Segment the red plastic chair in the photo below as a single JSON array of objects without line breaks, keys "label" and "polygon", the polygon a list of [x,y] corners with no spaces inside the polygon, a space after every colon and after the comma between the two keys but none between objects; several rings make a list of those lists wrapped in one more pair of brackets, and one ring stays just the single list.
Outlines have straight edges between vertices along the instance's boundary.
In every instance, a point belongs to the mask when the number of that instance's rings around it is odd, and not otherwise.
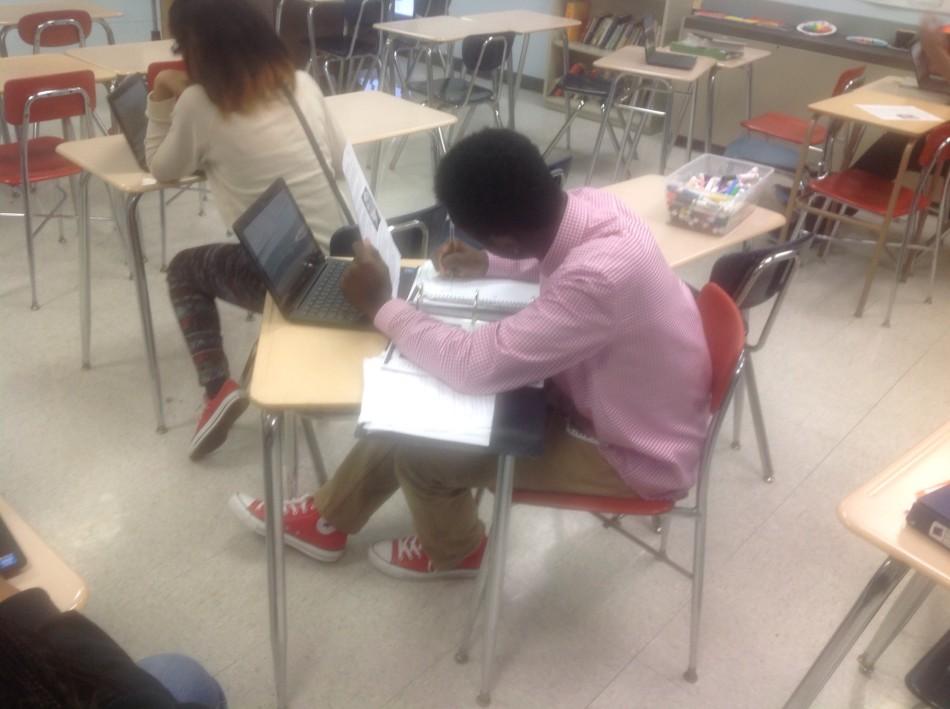
[{"label": "red plastic chair", "polygon": [[[11,80],[4,85],[4,117],[7,123],[16,128],[17,142],[0,145],[0,184],[21,188],[24,200],[24,216],[33,310],[38,309],[36,287],[33,239],[51,217],[47,216],[34,233],[32,223],[30,185],[80,174],[82,169],[56,154],[56,147],[65,140],[73,140],[75,136],[70,118],[81,117],[83,136],[91,136],[90,117],[95,105],[95,78],[91,70],[73,72]],[[49,136],[30,138],[30,127],[51,120],[61,120],[64,138]],[[78,222],[78,209],[75,186],[71,184],[72,197]],[[65,192],[50,214],[54,216],[66,198]]]},{"label": "red plastic chair", "polygon": [[154,82],[159,73],[166,70],[175,70],[187,73],[187,68],[183,60],[173,60],[171,61],[156,62],[149,65],[147,72],[146,78],[148,90],[151,91],[154,85]]},{"label": "red plastic chair", "polygon": [[[940,229],[946,221],[950,180],[945,186],[940,201],[940,215],[937,234],[932,246],[910,243],[921,225],[920,219],[925,218],[933,200],[934,179],[941,174],[950,154],[950,122],[937,128],[928,134],[918,162],[921,169],[921,175],[914,190],[901,185],[891,219],[908,217],[899,257],[895,284],[883,325],[889,325],[897,284],[902,276],[904,258],[908,250],[933,250],[930,286],[927,302],[931,302],[941,239]],[[823,216],[834,222],[846,208],[853,208],[883,218],[887,216],[889,200],[895,185],[893,181],[854,167],[811,180],[808,184],[808,195],[805,209],[801,209],[792,237],[796,238],[802,232],[809,209],[817,209],[814,203],[820,199],[831,205],[822,211]],[[881,227],[879,222],[856,222],[860,225],[877,232]],[[832,234],[815,234],[816,239],[831,241]]]},{"label": "red plastic chair", "polygon": [[[710,467],[716,441],[745,362],[745,327],[740,312],[732,298],[716,284],[709,283],[701,291],[697,301],[703,324],[712,365],[712,378],[710,390],[710,410],[712,415],[703,448],[694,500],[690,506],[665,500],[650,500],[514,490],[510,502],[592,513],[609,526],[639,545],[659,560],[668,564],[692,581],[692,592],[689,661],[684,677],[692,683],[697,679],[698,640],[704,575],[705,530]],[[496,513],[489,536],[489,551],[480,571],[474,603],[456,658],[458,662],[466,662],[475,624],[484,596],[488,598],[487,619],[496,618],[498,610],[491,600],[500,598],[505,556],[503,529],[507,526],[508,502],[496,499]],[[667,557],[668,524],[663,524],[660,545],[655,547],[622,527],[620,519],[628,515],[653,517],[668,514],[694,519],[694,549],[691,569],[687,569]],[[495,639],[493,623],[487,621],[483,648],[490,648],[482,670],[482,685],[479,702],[483,707],[490,698],[489,681],[493,673]]]},{"label": "red plastic chair", "polygon": [[[794,116],[777,112],[768,112],[739,123],[749,131],[776,139],[800,145],[806,141],[811,122]],[[859,66],[844,71],[839,77],[831,96],[837,96],[856,88],[862,82],[866,67]],[[812,133],[810,145],[815,146],[824,144],[828,136],[828,129],[818,124]]]},{"label": "red plastic chair", "polygon": [[85,41],[91,32],[92,20],[88,12],[81,10],[57,10],[29,14],[22,17],[17,26],[19,37],[25,43],[33,47],[33,54],[38,53],[41,47],[59,47],[73,45],[85,46]]}]

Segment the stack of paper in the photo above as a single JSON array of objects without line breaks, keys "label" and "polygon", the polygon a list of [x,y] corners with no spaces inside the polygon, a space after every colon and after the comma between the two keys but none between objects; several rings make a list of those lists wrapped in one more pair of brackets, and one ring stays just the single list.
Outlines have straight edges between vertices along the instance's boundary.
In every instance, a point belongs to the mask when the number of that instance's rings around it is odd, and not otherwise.
[{"label": "stack of paper", "polygon": [[473,396],[459,393],[431,376],[393,370],[384,366],[384,355],[364,360],[363,396],[359,422],[368,431],[389,432],[474,445],[486,446],[490,443],[495,404],[495,395]]}]

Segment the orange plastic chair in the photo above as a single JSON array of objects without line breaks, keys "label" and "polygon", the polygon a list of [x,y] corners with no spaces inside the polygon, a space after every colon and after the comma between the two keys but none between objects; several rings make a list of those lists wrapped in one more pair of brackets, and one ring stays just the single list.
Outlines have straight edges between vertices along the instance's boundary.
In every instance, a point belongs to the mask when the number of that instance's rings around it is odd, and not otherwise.
[{"label": "orange plastic chair", "polygon": [[32,46],[35,55],[41,47],[58,47],[74,45],[84,46],[92,28],[92,19],[88,12],[81,10],[56,10],[27,14],[20,19],[17,28],[20,39],[25,43]]}]

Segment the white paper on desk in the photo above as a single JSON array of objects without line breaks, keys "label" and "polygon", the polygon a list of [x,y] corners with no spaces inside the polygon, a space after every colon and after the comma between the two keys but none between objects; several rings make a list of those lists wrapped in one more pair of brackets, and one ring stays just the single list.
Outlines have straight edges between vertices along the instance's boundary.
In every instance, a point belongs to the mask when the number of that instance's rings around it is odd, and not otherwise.
[{"label": "white paper on desk", "polygon": [[862,104],[857,104],[858,108],[882,120],[893,121],[917,121],[940,122],[942,119],[924,110],[914,106],[896,105]]},{"label": "white paper on desk", "polygon": [[468,307],[474,303],[476,292],[480,306],[494,307],[507,312],[516,312],[525,307],[538,297],[540,288],[538,283],[495,278],[461,279],[447,278],[439,275],[433,263],[429,260],[418,269],[415,284],[423,284],[423,311],[426,303],[438,303],[455,304]]},{"label": "white paper on desk", "polygon": [[495,405],[495,395],[473,396],[459,393],[431,376],[419,376],[385,369],[383,355],[363,360],[363,394],[359,422],[369,431],[389,432],[487,447],[490,441]]},{"label": "white paper on desk", "polygon": [[344,176],[347,183],[358,226],[362,239],[371,243],[377,250],[388,269],[392,286],[392,298],[397,297],[400,273],[400,254],[395,244],[386,221],[379,209],[351,143],[347,143],[343,151],[342,165]]}]

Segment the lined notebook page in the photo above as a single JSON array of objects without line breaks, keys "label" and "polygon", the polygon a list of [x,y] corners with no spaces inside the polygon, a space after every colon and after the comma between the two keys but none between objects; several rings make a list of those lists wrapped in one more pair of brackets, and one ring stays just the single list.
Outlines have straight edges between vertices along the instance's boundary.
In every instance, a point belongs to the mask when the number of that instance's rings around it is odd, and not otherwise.
[{"label": "lined notebook page", "polygon": [[479,307],[493,308],[510,312],[516,312],[531,303],[539,294],[539,284],[505,279],[451,279],[440,276],[437,272],[433,263],[429,261],[419,268],[416,277],[416,284],[423,284],[423,310],[426,303],[470,306],[474,301],[477,292]]},{"label": "lined notebook page", "polygon": [[419,436],[431,439],[485,446],[490,442],[495,403],[495,395],[472,396],[459,393],[432,377],[391,370],[384,367],[384,356],[364,360],[363,400],[358,422],[368,430]]}]

